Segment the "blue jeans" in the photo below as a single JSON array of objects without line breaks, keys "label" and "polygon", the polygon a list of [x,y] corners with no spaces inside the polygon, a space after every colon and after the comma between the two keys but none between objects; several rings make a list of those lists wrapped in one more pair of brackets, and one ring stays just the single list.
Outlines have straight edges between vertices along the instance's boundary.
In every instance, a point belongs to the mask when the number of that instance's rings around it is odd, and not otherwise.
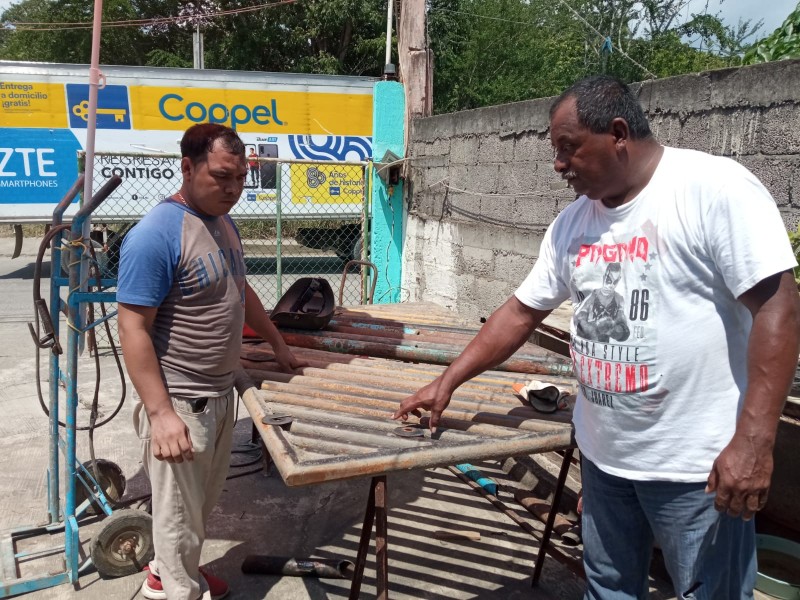
[{"label": "blue jeans", "polygon": [[582,464],[583,504],[582,529],[587,589],[584,600],[648,599],[648,575],[654,539],[659,544],[678,599],[717,600],[752,599],[756,575],[755,531],[753,522],[727,516],[716,511],[713,505],[713,494],[704,493],[705,483],[687,483],[628,480],[605,473],[584,456]]}]

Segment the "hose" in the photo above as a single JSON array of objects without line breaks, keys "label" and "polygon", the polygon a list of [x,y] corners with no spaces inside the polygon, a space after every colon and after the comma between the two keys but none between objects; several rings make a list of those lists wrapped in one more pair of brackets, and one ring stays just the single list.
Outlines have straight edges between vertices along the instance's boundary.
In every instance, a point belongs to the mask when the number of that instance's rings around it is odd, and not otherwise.
[{"label": "hose", "polygon": [[[103,323],[110,341],[122,384],[122,394],[116,407],[109,417],[97,422],[97,406],[99,394],[100,374],[99,356],[95,353],[96,381],[95,390],[90,417],[90,424],[86,426],[76,426],[76,431],[90,431],[90,446],[93,445],[93,430],[110,422],[120,412],[126,397],[126,385],[122,366],[107,320]],[[33,297],[35,305],[42,300],[40,291],[41,287],[41,268],[46,250],[56,236],[65,230],[70,229],[70,225],[65,224],[51,228],[45,235],[41,242],[34,267]],[[44,400],[41,384],[41,347],[37,344],[35,355],[36,387],[37,395],[40,406],[45,415],[49,418],[51,413]],[[35,319],[35,338],[39,339],[41,326],[39,312],[34,309]],[[60,270],[61,265],[52,264],[50,268]],[[58,425],[63,428],[67,427],[65,423],[59,420]],[[105,307],[101,303],[101,309],[104,317],[106,316]],[[93,447],[89,449],[93,453]],[[94,465],[92,469],[96,472]],[[95,462],[93,457],[93,466]]]}]

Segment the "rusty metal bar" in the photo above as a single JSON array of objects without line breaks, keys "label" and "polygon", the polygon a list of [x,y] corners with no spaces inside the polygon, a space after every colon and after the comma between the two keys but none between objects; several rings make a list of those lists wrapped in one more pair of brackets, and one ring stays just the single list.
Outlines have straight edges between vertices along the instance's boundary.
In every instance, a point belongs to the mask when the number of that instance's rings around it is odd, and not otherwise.
[{"label": "rusty metal bar", "polygon": [[336,318],[367,322],[384,322],[402,326],[470,328],[469,327],[479,328],[482,324],[476,319],[464,319],[452,312],[437,306],[432,303],[416,303],[412,304],[401,303],[392,305],[386,305],[374,304],[353,309],[349,308],[337,310]]},{"label": "rusty metal bar", "polygon": [[[264,380],[287,384],[303,389],[334,391],[349,395],[371,397],[379,393],[384,399],[400,401],[431,381],[431,379],[393,377],[394,373],[386,372],[382,378],[376,374],[372,376],[366,376],[355,373],[338,372],[334,375],[329,371],[305,368],[297,370],[302,374],[292,375],[279,370],[267,371],[256,369],[248,369],[251,376]],[[504,408],[523,408],[530,417],[535,417],[540,414],[532,410],[512,389],[510,385],[486,385],[476,384],[472,386],[465,385],[458,388],[452,399],[478,402],[474,408],[482,408],[490,404],[496,404],[498,411]],[[391,390],[386,388],[386,382],[392,382]]]},{"label": "rusty metal bar", "polygon": [[[299,352],[309,366],[295,371],[299,374],[332,379],[374,382],[384,380],[403,380],[420,387],[434,380],[444,369],[438,366],[433,369],[423,369],[416,365],[387,360],[373,359],[369,364],[356,364],[352,362],[325,362],[312,357],[306,353]],[[526,383],[532,378],[527,375],[508,372],[498,372],[478,376],[463,384],[459,389],[492,391],[497,390],[499,385],[502,389],[509,390],[514,383]],[[243,358],[243,364],[248,370],[256,372],[285,372],[273,361],[250,361]],[[535,379],[574,389],[576,383],[574,379],[562,377],[539,375]]]},{"label": "rusty metal bar", "polygon": [[[388,379],[392,382],[396,379],[406,382],[410,386],[418,386],[431,382],[445,370],[440,366],[432,370],[419,368],[414,365],[387,360],[373,360],[366,364],[356,364],[345,362],[336,362],[325,364],[321,361],[302,355],[308,366],[294,371],[299,375],[328,379],[345,379],[349,381],[372,383]],[[516,383],[527,383],[531,378],[528,374],[499,373],[479,376],[463,384],[459,389],[469,389],[481,391],[494,391],[501,390],[511,393],[511,386]],[[247,369],[266,372],[285,373],[274,361],[252,361],[244,358]],[[536,379],[568,388],[576,388],[576,383],[574,379],[539,374]]]},{"label": "rusty metal bar", "polygon": [[[373,418],[351,415],[343,411],[329,412],[315,407],[301,406],[294,404],[286,404],[264,399],[263,392],[254,389],[252,393],[263,407],[272,408],[274,413],[290,414],[297,421],[290,426],[289,432],[293,434],[298,431],[303,431],[301,424],[299,430],[296,425],[304,423],[315,423],[325,427],[336,427],[336,440],[347,438],[347,430],[376,432],[388,435],[395,431],[401,424],[386,417],[377,420]],[[507,428],[490,425],[451,420],[448,427],[442,426],[437,432],[434,439],[441,443],[454,443],[473,440],[477,437],[489,437],[501,440],[508,438],[517,438],[528,433]],[[541,431],[564,431],[564,425],[541,422]],[[432,437],[430,432],[426,427],[426,419],[423,418],[419,425],[422,429],[422,437],[429,441]]]},{"label": "rusty metal bar", "polygon": [[[439,349],[421,348],[401,345],[397,346],[378,342],[366,342],[354,340],[319,337],[303,334],[282,333],[284,339],[288,345],[345,354],[352,354],[429,363],[441,365],[448,365],[462,353],[456,348]],[[552,353],[538,357],[519,358],[515,355],[493,368],[497,370],[536,374],[568,376],[572,373],[572,365],[565,357]]]},{"label": "rusty metal bar", "polygon": [[370,488],[360,539],[357,556],[355,563],[353,578],[350,591],[349,600],[358,600],[363,577],[363,573],[370,541],[372,528],[375,518],[375,502],[376,496],[375,491],[377,478],[373,477]]},{"label": "rusty metal bar", "polygon": [[375,484],[375,517],[376,539],[376,574],[377,600],[388,600],[388,532],[387,509],[387,479],[385,474],[374,478]]},{"label": "rusty metal bar", "polygon": [[536,585],[540,578],[545,556],[551,549],[550,543],[556,515],[557,514],[574,450],[570,448],[565,451],[550,511],[548,515],[547,521],[537,557],[532,580],[532,586]]},{"label": "rusty metal bar", "polygon": [[[529,423],[515,430],[473,424],[448,417],[444,418],[434,439],[436,443],[420,443],[416,447],[402,448],[382,448],[371,454],[351,456],[334,455],[313,460],[301,460],[291,448],[291,430],[285,431],[276,426],[261,424],[261,418],[268,413],[265,394],[251,387],[243,393],[243,400],[270,452],[274,462],[287,485],[293,486],[347,478],[387,473],[391,471],[449,465],[472,461],[520,455],[568,448],[572,443],[570,426],[541,422],[539,427]],[[364,415],[363,411],[349,411],[347,405],[340,402],[325,402],[312,399],[304,404],[317,414],[317,420],[332,419],[344,412]],[[363,418],[364,428],[395,424],[386,418],[386,412],[373,410],[371,416],[379,416],[379,421]],[[451,428],[475,435],[471,441],[452,434]],[[283,403],[276,406],[281,410],[290,408]],[[306,399],[298,397],[299,405]],[[506,435],[497,435],[504,430]]]},{"label": "rusty metal bar", "polygon": [[[331,410],[338,408],[345,412],[386,419],[397,409],[399,402],[408,395],[385,390],[364,390],[362,395],[354,394],[354,389],[332,391],[324,389],[321,384],[314,387],[293,385],[265,379],[261,383],[261,389],[272,393],[279,401],[306,406],[314,406],[327,407]],[[516,405],[499,405],[493,402],[472,400],[457,392],[452,398],[447,413],[450,418],[459,420],[498,425],[516,429],[539,430],[538,420],[567,423],[571,421],[571,412],[563,411],[545,415],[536,411],[520,402]]]},{"label": "rusty metal bar", "polygon": [[363,454],[375,451],[375,446],[359,445],[349,441],[345,442],[340,442],[329,440],[322,440],[312,435],[304,435],[294,428],[292,439],[294,445],[298,448],[304,451],[316,453],[320,455],[336,455],[341,456]]},{"label": "rusty metal bar", "polygon": [[[354,342],[362,342],[366,344],[384,344],[388,346],[410,346],[416,348],[451,351],[456,349],[463,350],[475,335],[461,336],[449,336],[440,333],[428,335],[375,335],[365,332],[352,333],[346,332],[340,332],[330,329],[315,331],[281,328],[281,333],[288,343],[292,344],[294,340],[305,340],[310,337],[334,340],[346,340]],[[526,359],[534,361],[549,358],[560,363],[566,362],[564,357],[534,344],[526,343],[513,355],[520,360]],[[296,346],[305,346],[305,343],[300,343]]]}]

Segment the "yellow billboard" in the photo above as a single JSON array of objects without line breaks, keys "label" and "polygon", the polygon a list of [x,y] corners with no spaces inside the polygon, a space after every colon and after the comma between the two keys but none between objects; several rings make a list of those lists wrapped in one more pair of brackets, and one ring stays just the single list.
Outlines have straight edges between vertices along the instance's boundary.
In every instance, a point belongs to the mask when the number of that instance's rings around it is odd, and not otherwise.
[{"label": "yellow billboard", "polygon": [[33,128],[67,128],[67,116],[64,84],[10,81],[0,80],[0,127]]},{"label": "yellow billboard", "polygon": [[368,94],[325,93],[278,91],[274,92],[249,90],[137,86],[129,86],[134,128],[140,130],[184,130],[195,123],[214,122],[227,125],[240,132],[269,134],[299,132],[309,134],[370,136],[372,132],[372,96]]},{"label": "yellow billboard", "polygon": [[357,165],[315,164],[296,164],[290,164],[291,190],[291,199],[293,204],[359,204],[363,201],[364,189],[364,168]]}]

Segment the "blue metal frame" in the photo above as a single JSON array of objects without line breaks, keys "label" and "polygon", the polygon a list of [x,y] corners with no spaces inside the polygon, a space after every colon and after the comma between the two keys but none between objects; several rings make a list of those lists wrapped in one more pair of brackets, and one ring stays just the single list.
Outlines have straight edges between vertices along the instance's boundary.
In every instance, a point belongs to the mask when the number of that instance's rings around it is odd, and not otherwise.
[{"label": "blue metal frame", "polygon": [[[63,277],[62,254],[63,235],[59,233],[54,237],[51,248],[50,312],[55,338],[59,338],[59,317],[66,309],[68,326],[66,356],[66,370],[62,371],[59,354],[51,353],[49,365],[49,462],[47,482],[47,501],[48,523],[43,526],[24,527],[7,532],[5,538],[0,541],[0,564],[3,580],[0,584],[0,599],[69,582],[76,583],[80,573],[92,564],[90,558],[79,566],[80,546],[78,518],[84,515],[93,502],[98,503],[107,516],[113,512],[110,504],[95,478],[76,458],[76,443],[78,359],[82,335],[116,314],[112,313],[87,325],[83,321],[83,308],[87,303],[112,302],[116,300],[116,292],[88,292],[86,282],[81,279],[88,263],[85,248],[84,227],[94,210],[122,181],[113,177],[95,196],[78,211],[71,224],[69,240],[70,251],[67,277]],[[27,578],[16,578],[18,560],[53,554],[62,550],[65,554],[65,571]],[[65,544],[35,552],[16,552],[14,541],[64,529]],[[60,202],[53,215],[53,225],[60,225],[64,212],[81,186],[76,185],[71,193]],[[59,430],[59,393],[62,382],[66,389],[65,404],[66,408],[64,437]],[[60,457],[61,452],[64,456],[65,503],[62,511],[59,485]],[[87,492],[87,499],[76,507],[77,484],[83,485]],[[116,279],[102,279],[102,287],[115,287]],[[62,298],[62,288],[67,288],[66,303]]]}]

